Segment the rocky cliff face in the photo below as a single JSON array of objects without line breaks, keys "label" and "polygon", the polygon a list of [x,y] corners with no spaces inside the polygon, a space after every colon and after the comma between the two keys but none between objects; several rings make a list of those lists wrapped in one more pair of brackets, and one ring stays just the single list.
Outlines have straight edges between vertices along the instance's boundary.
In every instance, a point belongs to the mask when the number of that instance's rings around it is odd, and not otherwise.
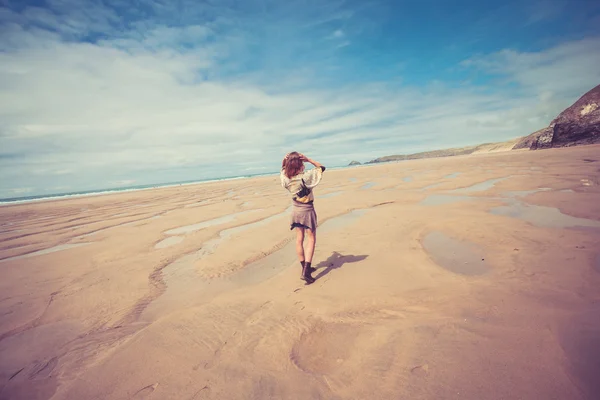
[{"label": "rocky cliff face", "polygon": [[[491,143],[465,147],[445,149],[405,155],[394,155],[382,157],[369,161],[366,164],[416,159],[454,156],[522,149],[530,149],[534,150],[555,147],[565,147],[586,144],[600,143],[600,84],[584,95],[571,106],[559,114],[548,127],[544,128],[525,137],[499,143]],[[349,165],[355,165],[354,161]]]},{"label": "rocky cliff face", "polygon": [[586,144],[600,143],[600,84],[584,95],[571,106],[563,111],[551,122],[550,126],[534,133],[520,140],[513,149],[526,148],[533,149],[531,150],[555,147],[563,147]]}]

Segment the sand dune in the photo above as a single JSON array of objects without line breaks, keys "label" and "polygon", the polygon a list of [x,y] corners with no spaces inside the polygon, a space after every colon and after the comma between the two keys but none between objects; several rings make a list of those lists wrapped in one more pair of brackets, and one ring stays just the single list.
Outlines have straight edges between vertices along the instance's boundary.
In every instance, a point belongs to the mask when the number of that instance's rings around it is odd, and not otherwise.
[{"label": "sand dune", "polygon": [[411,161],[329,171],[315,193],[320,224],[315,261],[317,282],[307,287],[301,282],[288,223],[289,200],[275,176],[0,207],[0,399],[524,399],[596,399],[600,397],[600,291],[600,146],[585,146],[532,152],[504,152]]}]

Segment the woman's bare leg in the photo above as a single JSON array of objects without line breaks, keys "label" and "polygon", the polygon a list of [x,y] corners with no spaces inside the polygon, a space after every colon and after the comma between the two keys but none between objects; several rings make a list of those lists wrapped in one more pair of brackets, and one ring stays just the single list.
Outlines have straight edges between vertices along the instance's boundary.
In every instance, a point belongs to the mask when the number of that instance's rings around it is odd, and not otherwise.
[{"label": "woman's bare leg", "polygon": [[304,238],[304,233],[305,229],[300,227],[296,227],[297,236],[296,239],[296,250],[298,257],[299,260],[302,264],[305,260],[305,255],[303,246]]},{"label": "woman's bare leg", "polygon": [[303,254],[307,263],[311,263],[314,253],[316,242],[316,228],[314,231],[310,229],[306,229],[307,241],[307,245],[306,249]]}]

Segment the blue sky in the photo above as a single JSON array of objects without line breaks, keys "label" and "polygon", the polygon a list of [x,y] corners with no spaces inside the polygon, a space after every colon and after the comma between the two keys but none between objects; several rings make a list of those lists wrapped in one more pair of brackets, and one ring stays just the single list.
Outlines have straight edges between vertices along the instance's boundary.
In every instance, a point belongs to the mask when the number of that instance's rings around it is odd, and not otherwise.
[{"label": "blue sky", "polygon": [[359,1],[227,0],[223,1],[87,0],[16,1],[0,0],[0,194],[2,198],[277,171],[283,154],[296,149],[329,165],[344,165],[353,160],[366,161],[381,156],[510,139],[545,127],[555,115],[600,82],[600,2],[583,0],[486,1]]}]

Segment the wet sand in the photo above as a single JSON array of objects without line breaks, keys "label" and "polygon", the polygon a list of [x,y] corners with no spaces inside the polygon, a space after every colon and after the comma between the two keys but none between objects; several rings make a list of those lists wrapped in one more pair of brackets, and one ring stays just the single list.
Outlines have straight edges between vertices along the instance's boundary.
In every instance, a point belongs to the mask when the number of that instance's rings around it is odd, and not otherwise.
[{"label": "wet sand", "polygon": [[598,399],[600,394],[600,145],[571,148],[486,154],[440,159],[428,159],[327,171],[315,194],[320,226],[314,263],[316,283],[304,286],[294,251],[294,233],[289,230],[289,199],[275,176],[0,207],[0,399]]}]

